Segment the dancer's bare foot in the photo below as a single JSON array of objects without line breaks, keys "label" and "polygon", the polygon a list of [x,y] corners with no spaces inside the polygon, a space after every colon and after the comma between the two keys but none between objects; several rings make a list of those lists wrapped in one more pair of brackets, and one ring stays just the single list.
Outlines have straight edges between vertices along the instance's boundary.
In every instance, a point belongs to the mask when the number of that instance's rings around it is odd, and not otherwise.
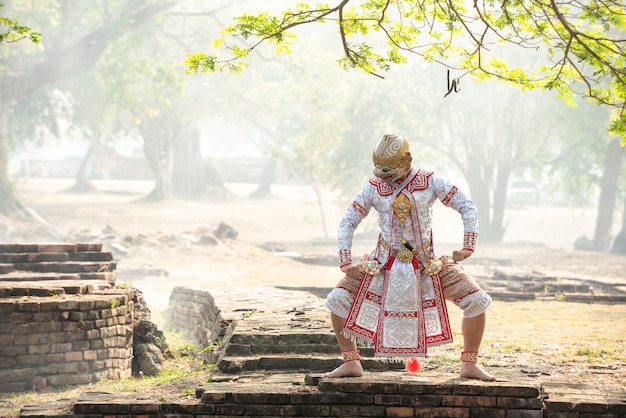
[{"label": "dancer's bare foot", "polygon": [[363,375],[363,369],[360,361],[356,360],[346,362],[332,371],[324,374],[324,377],[330,378],[351,377],[359,377]]},{"label": "dancer's bare foot", "polygon": [[474,362],[462,362],[460,373],[460,378],[465,378],[476,379],[486,381],[496,381],[496,377],[490,374],[485,371]]}]

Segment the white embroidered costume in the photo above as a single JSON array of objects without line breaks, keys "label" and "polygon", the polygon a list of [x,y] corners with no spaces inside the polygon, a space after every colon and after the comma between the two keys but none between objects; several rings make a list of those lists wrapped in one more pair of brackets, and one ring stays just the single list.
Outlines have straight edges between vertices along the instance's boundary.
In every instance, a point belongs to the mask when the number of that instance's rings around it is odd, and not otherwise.
[{"label": "white embroidered costume", "polygon": [[352,265],[351,250],[355,230],[373,207],[377,211],[380,234],[376,247],[366,259],[371,263],[377,260],[380,270],[367,271],[359,281],[345,277],[327,297],[326,306],[335,314],[345,319],[343,334],[363,343],[373,344],[375,356],[425,356],[428,346],[452,342],[452,337],[445,300],[449,299],[463,309],[465,317],[473,317],[485,312],[492,300],[462,268],[448,256],[440,257],[443,265],[440,271],[423,270],[435,256],[432,235],[432,206],[437,200],[460,213],[464,226],[463,248],[473,251],[476,243],[478,228],[477,210],[475,204],[456,187],[435,173],[413,168],[403,182],[386,182],[373,177],[357,196],[341,220],[338,235],[340,266]]}]

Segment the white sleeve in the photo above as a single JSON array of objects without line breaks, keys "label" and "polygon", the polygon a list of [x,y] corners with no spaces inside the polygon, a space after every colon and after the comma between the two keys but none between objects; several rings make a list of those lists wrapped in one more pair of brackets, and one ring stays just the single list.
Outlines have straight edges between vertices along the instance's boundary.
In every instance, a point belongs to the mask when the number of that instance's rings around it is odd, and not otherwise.
[{"label": "white sleeve", "polygon": [[356,197],[346,211],[339,224],[338,235],[339,258],[340,268],[352,264],[351,251],[355,231],[360,223],[368,214],[372,207],[371,199],[367,198],[372,191],[372,186],[368,184],[364,188]]},{"label": "white sleeve", "polygon": [[464,231],[463,248],[474,251],[476,245],[478,234],[478,211],[474,202],[463,192],[454,185],[437,174],[433,174],[429,180],[429,186],[444,205],[453,209],[460,213],[464,227]]}]

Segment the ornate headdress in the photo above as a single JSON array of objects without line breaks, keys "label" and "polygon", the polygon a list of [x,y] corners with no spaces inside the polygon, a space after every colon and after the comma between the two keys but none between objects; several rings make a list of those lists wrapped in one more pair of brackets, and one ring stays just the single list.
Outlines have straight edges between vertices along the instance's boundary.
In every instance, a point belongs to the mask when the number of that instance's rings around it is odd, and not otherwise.
[{"label": "ornate headdress", "polygon": [[375,147],[372,155],[373,161],[376,166],[392,166],[398,164],[402,157],[409,152],[409,145],[408,141],[398,134],[387,134],[381,138]]},{"label": "ornate headdress", "polygon": [[409,150],[409,144],[407,140],[401,136],[396,134],[387,134],[381,138],[375,147],[372,156],[375,167],[373,173],[375,176],[386,182],[393,182],[405,176],[410,170],[412,159]]}]

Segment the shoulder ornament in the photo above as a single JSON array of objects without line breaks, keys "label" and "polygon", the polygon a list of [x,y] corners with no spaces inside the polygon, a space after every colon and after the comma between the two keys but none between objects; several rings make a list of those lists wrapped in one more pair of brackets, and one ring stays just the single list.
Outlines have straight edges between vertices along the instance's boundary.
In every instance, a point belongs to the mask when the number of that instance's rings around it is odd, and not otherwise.
[{"label": "shoulder ornament", "polygon": [[376,177],[372,177],[369,182],[376,189],[377,193],[381,196],[387,196],[392,195],[395,190],[395,189],[390,183],[382,181],[382,180]]},{"label": "shoulder ornament", "polygon": [[430,176],[435,172],[431,171],[426,171],[420,168],[414,177],[411,181],[407,186],[407,190],[412,193],[412,192],[426,189],[428,186],[428,180]]},{"label": "shoulder ornament", "polygon": [[[406,186],[406,190],[411,193],[415,191],[423,190],[428,187],[428,178],[435,172],[431,171],[426,171],[420,168],[416,172],[411,180]],[[394,186],[376,177],[372,177],[369,182],[376,190],[380,196],[388,196],[393,194],[395,190]]]}]

